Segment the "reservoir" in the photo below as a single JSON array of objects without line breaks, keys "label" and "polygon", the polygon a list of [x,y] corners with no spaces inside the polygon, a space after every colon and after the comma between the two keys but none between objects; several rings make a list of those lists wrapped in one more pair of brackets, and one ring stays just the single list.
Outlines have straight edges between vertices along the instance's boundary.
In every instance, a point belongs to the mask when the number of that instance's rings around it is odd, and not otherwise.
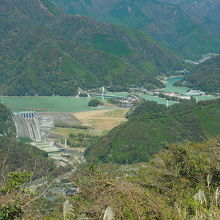
[{"label": "reservoir", "polygon": [[[19,97],[15,96],[7,97],[9,96],[3,96],[5,97],[0,97],[0,101],[6,105],[14,112],[33,110],[36,111],[70,112],[78,112],[94,110],[105,109],[111,109],[115,107],[106,103],[108,103],[107,99],[102,100],[108,105],[101,106],[94,109],[88,107],[88,102],[91,98],[83,98],[56,96],[23,96]],[[185,87],[179,87],[172,85],[183,78],[182,76],[177,76],[175,77],[166,78],[165,87],[160,91],[174,92],[182,94],[186,94],[191,88]],[[167,104],[166,99],[158,98],[160,97],[139,93],[138,95],[143,98],[147,100],[155,101],[160,104]],[[214,96],[197,96],[196,99],[199,100],[203,100],[214,99]],[[121,96],[126,96],[130,93],[123,92],[118,93],[112,93],[110,94]],[[169,101],[170,105],[176,102]]]}]

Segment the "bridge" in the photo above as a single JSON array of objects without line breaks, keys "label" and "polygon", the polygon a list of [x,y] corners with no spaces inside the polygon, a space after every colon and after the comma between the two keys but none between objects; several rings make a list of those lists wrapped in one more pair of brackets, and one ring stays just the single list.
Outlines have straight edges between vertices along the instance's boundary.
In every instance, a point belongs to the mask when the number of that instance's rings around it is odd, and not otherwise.
[{"label": "bridge", "polygon": [[91,93],[87,93],[92,97],[96,97],[109,98],[124,98],[126,97],[113,95],[105,94]]},{"label": "bridge", "polygon": [[107,98],[125,98],[123,96],[119,96],[108,94],[105,93],[106,89],[103,87],[100,88],[101,92],[102,93],[88,93],[87,92],[88,96],[95,97],[102,97],[102,99]]}]

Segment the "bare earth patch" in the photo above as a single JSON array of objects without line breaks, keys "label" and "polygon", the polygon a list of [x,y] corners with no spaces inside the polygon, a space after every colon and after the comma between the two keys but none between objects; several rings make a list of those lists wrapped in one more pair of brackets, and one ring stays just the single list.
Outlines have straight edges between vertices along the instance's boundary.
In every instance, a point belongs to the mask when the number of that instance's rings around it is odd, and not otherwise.
[{"label": "bare earth patch", "polygon": [[89,111],[85,112],[74,113],[73,115],[83,123],[83,125],[90,126],[100,130],[110,130],[126,120],[125,116],[124,118],[125,113],[130,109],[125,108],[127,109],[106,110]]}]

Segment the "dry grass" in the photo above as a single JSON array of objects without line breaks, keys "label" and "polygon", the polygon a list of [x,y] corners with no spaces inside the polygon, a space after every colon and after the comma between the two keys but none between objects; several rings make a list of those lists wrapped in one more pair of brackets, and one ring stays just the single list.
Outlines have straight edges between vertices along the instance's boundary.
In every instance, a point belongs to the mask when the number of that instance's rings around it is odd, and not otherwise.
[{"label": "dry grass", "polygon": [[59,135],[65,138],[68,138],[70,133],[79,134],[88,134],[93,136],[97,136],[102,135],[102,132],[97,130],[87,130],[83,129],[71,128],[65,128],[55,127],[55,128],[52,133],[53,134]]},{"label": "dry grass", "polygon": [[115,127],[117,126],[124,121],[126,121],[125,117],[124,116],[128,109],[118,109],[116,110],[104,110],[90,111],[86,112],[74,113],[74,116],[80,120],[83,124],[84,125],[93,127],[100,130],[110,130]]}]

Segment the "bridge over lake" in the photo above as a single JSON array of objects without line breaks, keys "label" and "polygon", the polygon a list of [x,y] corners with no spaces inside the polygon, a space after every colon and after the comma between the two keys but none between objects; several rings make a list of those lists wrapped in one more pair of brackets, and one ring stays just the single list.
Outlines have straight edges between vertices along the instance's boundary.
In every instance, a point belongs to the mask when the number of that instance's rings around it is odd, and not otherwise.
[{"label": "bridge over lake", "polygon": [[96,97],[111,98],[126,98],[123,96],[119,96],[111,94],[106,94],[92,93],[87,93],[92,97]]}]

